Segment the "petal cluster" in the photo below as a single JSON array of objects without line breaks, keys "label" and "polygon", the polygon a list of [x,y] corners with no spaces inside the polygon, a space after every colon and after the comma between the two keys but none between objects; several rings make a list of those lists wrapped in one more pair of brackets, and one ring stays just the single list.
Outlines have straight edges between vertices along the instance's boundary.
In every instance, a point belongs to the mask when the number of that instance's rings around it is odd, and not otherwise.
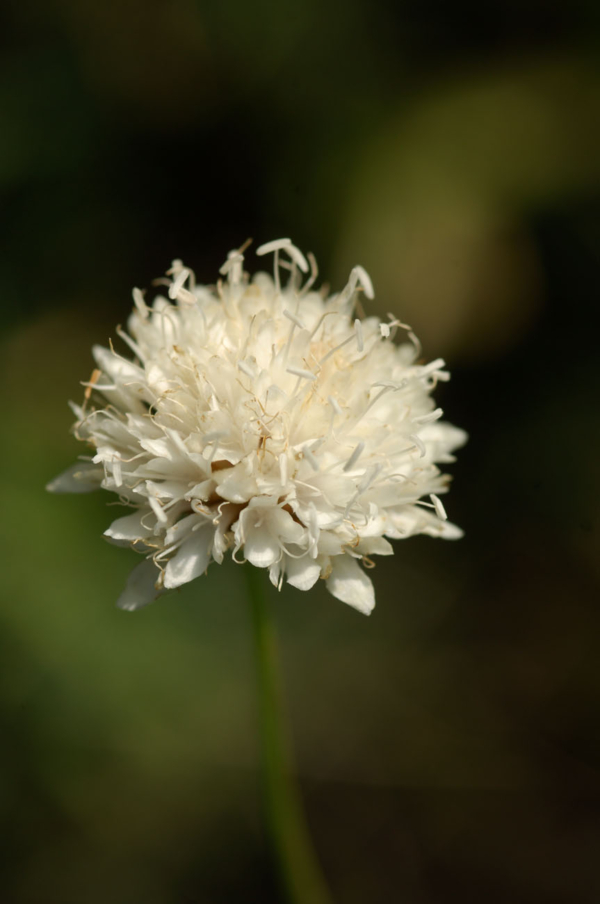
[{"label": "petal cluster", "polygon": [[163,281],[165,291],[148,306],[142,291],[133,290],[135,306],[126,331],[118,331],[127,354],[101,347],[92,349],[97,366],[86,386],[84,404],[75,406],[75,434],[91,451],[48,487],[55,492],[82,492],[100,487],[116,494],[128,511],[105,531],[110,541],[137,549],[145,558],[133,571],[118,604],[132,610],[203,574],[212,560],[220,564],[229,550],[236,561],[267,569],[277,587],[284,581],[306,591],[321,577],[334,596],[367,614],[374,606],[373,584],[364,569],[372,567],[372,556],[392,554],[390,541],[420,533],[453,539],[462,532],[448,521],[440,499],[449,482],[437,465],[453,461],[452,452],[466,440],[464,432],[442,421],[431,395],[435,385],[449,376],[441,359],[423,364],[417,338],[399,321],[357,316],[359,296],[374,297],[370,278],[357,266],[342,292],[329,296],[313,289],[317,270],[287,238],[259,247],[258,255],[274,253],[274,276],[259,271],[252,279],[244,270],[243,249],[229,253],[216,286],[197,286],[192,272],[176,260]]}]

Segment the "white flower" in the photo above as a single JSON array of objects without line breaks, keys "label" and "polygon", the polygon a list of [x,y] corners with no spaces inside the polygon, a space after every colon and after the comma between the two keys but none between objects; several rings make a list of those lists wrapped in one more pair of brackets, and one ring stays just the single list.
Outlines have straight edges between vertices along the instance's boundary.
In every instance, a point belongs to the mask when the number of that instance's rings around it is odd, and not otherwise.
[{"label": "white flower", "polygon": [[[193,273],[176,260],[167,275],[168,299],[159,295],[149,308],[137,289],[127,332],[117,331],[134,355],[133,361],[110,348],[94,347],[97,368],[88,382],[83,406],[72,406],[77,418],[74,434],[93,451],[49,485],[55,492],[83,492],[101,487],[116,494],[132,511],[114,521],[105,534],[113,543],[133,547],[146,557],[133,571],[117,605],[132,610],[203,574],[212,560],[221,563],[227,550],[238,560],[269,570],[271,581],[279,588],[284,580],[302,590],[309,590],[321,576],[334,596],[367,614],[375,606],[372,582],[359,564],[372,567],[371,556],[392,554],[390,540],[421,533],[453,539],[462,533],[448,522],[440,498],[448,483],[435,464],[454,461],[451,453],[467,439],[464,432],[444,422],[430,395],[437,382],[449,379],[442,360],[418,364],[419,343],[409,330],[407,343],[394,345],[394,335],[407,327],[392,319],[387,324],[374,317],[359,319],[353,313],[359,292],[372,299],[371,279],[357,266],[343,291],[330,297],[312,290],[317,274],[313,257],[310,266],[288,238],[259,247],[257,255],[275,252],[274,278],[260,272],[251,279],[243,269],[243,249],[230,253],[217,286],[196,286]],[[282,269],[288,272],[285,287],[279,282]]]}]

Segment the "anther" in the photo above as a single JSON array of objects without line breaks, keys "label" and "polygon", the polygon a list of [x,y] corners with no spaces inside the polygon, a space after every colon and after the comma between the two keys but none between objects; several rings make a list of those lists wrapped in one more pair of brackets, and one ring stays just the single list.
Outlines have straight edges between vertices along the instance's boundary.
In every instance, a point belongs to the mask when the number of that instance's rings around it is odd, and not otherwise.
[{"label": "anther", "polygon": [[255,377],[255,373],[251,366],[244,361],[238,361],[237,364],[238,368],[249,377],[253,380]]},{"label": "anther", "polygon": [[285,453],[281,453],[279,456],[279,461],[280,481],[282,486],[285,486],[287,484],[288,470],[288,462],[287,457]]},{"label": "anther", "polygon": [[303,322],[294,314],[288,310],[284,310],[283,315],[295,325],[299,328],[304,330],[306,328]]},{"label": "anther", "polygon": [[416,417],[413,419],[414,423],[422,424],[420,425],[431,423],[438,420],[443,414],[443,410],[440,408],[438,408],[433,411],[427,414]]},{"label": "anther", "polygon": [[438,496],[434,494],[430,494],[430,498],[434,506],[436,513],[441,520],[447,520],[447,514],[443,505],[441,501]]},{"label": "anther", "polygon": [[303,369],[290,366],[285,371],[300,378],[312,381],[316,380],[316,375],[310,371]]},{"label": "anther", "polygon": [[149,315],[149,309],[145,302],[144,297],[142,291],[138,288],[134,288],[132,293],[134,302],[137,309],[139,313],[143,319],[147,319]]},{"label": "anther", "polygon": [[304,448],[302,451],[304,457],[315,471],[319,471],[320,467],[319,463],[317,459],[309,448]]},{"label": "anther", "polygon": [[336,399],[329,395],[328,397],[328,401],[336,415],[341,416],[343,412],[339,404]]},{"label": "anther", "polygon": [[426,448],[424,443],[422,439],[418,435],[414,434],[410,434],[409,438],[414,444],[414,446],[418,449],[421,458],[425,457],[426,453]]},{"label": "anther", "polygon": [[359,353],[363,351],[364,347],[364,339],[363,335],[362,324],[359,319],[355,319],[354,323],[354,327],[356,335],[357,344]]},{"label": "anther", "polygon": [[343,470],[346,471],[350,470],[354,465],[364,450],[366,444],[362,441],[357,444],[351,455],[345,464]]}]

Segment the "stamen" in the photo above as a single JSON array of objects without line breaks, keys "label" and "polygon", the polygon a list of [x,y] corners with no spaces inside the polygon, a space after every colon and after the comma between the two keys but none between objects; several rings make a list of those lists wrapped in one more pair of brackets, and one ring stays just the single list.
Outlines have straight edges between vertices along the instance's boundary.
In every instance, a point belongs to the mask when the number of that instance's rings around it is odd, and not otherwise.
[{"label": "stamen", "polygon": [[441,520],[447,520],[447,514],[443,505],[441,501],[438,496],[434,494],[430,494],[430,497],[433,503],[436,513]]},{"label": "stamen", "polygon": [[345,472],[351,469],[357,461],[360,456],[364,450],[365,446],[365,442],[360,441],[345,464],[343,468]]},{"label": "stamen", "polygon": [[422,350],[422,346],[420,341],[413,331],[409,329],[408,333],[408,337],[414,347],[415,351],[415,357],[418,358],[421,354]]},{"label": "stamen", "polygon": [[307,294],[312,286],[316,280],[318,276],[318,268],[316,260],[311,251],[307,254],[311,269],[311,274],[309,278],[303,287],[299,297],[301,297]]},{"label": "stamen", "polygon": [[422,439],[418,435],[414,434],[410,434],[409,439],[413,442],[415,446],[419,451],[421,458],[425,457],[426,453],[426,448],[424,443]]},{"label": "stamen", "polygon": [[207,434],[204,438],[205,441],[203,451],[205,451],[208,446],[212,444],[212,450],[207,460],[206,458],[207,463],[211,464],[219,446],[219,442],[226,434],[223,432],[217,431],[212,433]]},{"label": "stamen", "polygon": [[364,493],[371,485],[375,480],[382,469],[383,465],[381,463],[372,467],[364,476],[357,489],[357,495]]},{"label": "stamen", "polygon": [[294,325],[303,330],[306,328],[303,322],[294,314],[288,310],[284,310],[283,315],[294,324]]},{"label": "stamen", "polygon": [[368,299],[373,300],[375,296],[372,282],[369,275],[363,267],[358,264],[354,269],[362,289]]},{"label": "stamen", "polygon": [[139,288],[134,288],[132,293],[133,297],[134,303],[139,313],[145,321],[148,318],[150,310],[145,303],[144,297],[142,292]]},{"label": "stamen", "polygon": [[404,387],[402,385],[390,382],[381,381],[376,383],[372,384],[372,388],[378,387],[382,387],[380,391],[369,403],[362,413],[351,423],[347,425],[345,432],[355,427],[367,414],[385,393],[391,390],[396,391]]},{"label": "stamen", "polygon": [[86,387],[86,389],[91,391],[93,389],[100,391],[104,391],[113,390],[117,388],[115,384],[108,384],[104,385],[96,382],[86,381],[80,381],[80,385]]},{"label": "stamen", "polygon": [[354,327],[356,335],[357,344],[359,353],[363,352],[364,346],[364,341],[362,325],[361,321],[359,319],[355,319],[354,323]]},{"label": "stamen", "polygon": [[342,416],[343,412],[339,404],[330,394],[328,397],[328,401],[336,415]]},{"label": "stamen", "polygon": [[237,365],[239,369],[249,377],[253,380],[255,377],[255,373],[251,366],[244,361],[238,361]]},{"label": "stamen", "polygon": [[262,256],[286,248],[292,244],[291,239],[287,238],[281,238],[283,239],[274,240],[259,246],[256,251],[256,256]]},{"label": "stamen", "polygon": [[176,277],[169,287],[168,291],[168,295],[171,300],[175,300],[177,297],[180,290],[184,285],[190,275],[191,271],[189,269],[182,266],[181,270],[175,268],[175,263],[181,265],[182,261],[173,261],[173,274],[177,273]]},{"label": "stamen", "polygon": [[322,365],[326,361],[334,354],[350,342],[356,337],[352,334],[342,342],[332,349],[319,361],[319,365]]},{"label": "stamen", "polygon": [[290,366],[285,371],[300,378],[312,381],[316,380],[317,378],[315,374],[308,370],[303,369]]},{"label": "stamen", "polygon": [[366,271],[360,266],[355,266],[352,270],[347,284],[340,294],[339,298],[343,305],[350,301],[354,295],[358,286],[363,289],[367,298],[374,299],[374,292],[372,283]]},{"label": "stamen", "polygon": [[382,387],[396,391],[400,390],[406,387],[408,381],[404,378],[401,382],[380,380],[372,384],[372,388]]},{"label": "stamen", "polygon": [[148,500],[149,504],[158,521],[164,524],[167,520],[167,516],[164,512],[157,498],[149,495]]},{"label": "stamen", "polygon": [[421,378],[429,375],[439,370],[445,366],[445,362],[443,358],[438,358],[428,364],[418,368],[418,377]]},{"label": "stamen", "polygon": [[116,331],[119,336],[131,349],[140,361],[144,361],[145,357],[138,344],[119,326],[117,326]]},{"label": "stamen", "polygon": [[285,250],[289,255],[292,260],[299,268],[303,273],[307,273],[309,269],[308,263],[301,252],[297,247],[290,243],[290,244],[285,247]]},{"label": "stamen", "polygon": [[117,458],[113,458],[113,476],[116,486],[118,487],[122,486],[123,482],[122,477],[122,470],[121,461]]},{"label": "stamen", "polygon": [[287,484],[288,472],[288,461],[287,456],[284,452],[279,455],[279,461],[280,481],[282,486],[285,486]]},{"label": "stamen", "polygon": [[427,414],[416,417],[413,419],[414,423],[422,424],[426,424],[431,423],[439,419],[443,415],[443,411],[440,407],[434,410],[434,411]]},{"label": "stamen", "polygon": [[302,451],[304,457],[315,471],[320,471],[320,465],[317,459],[309,448],[305,447]]},{"label": "stamen", "polygon": [[230,285],[237,285],[240,283],[243,272],[243,267],[244,255],[237,250],[233,250],[228,253],[227,261],[223,264],[219,270],[220,275],[228,275],[228,278]]}]

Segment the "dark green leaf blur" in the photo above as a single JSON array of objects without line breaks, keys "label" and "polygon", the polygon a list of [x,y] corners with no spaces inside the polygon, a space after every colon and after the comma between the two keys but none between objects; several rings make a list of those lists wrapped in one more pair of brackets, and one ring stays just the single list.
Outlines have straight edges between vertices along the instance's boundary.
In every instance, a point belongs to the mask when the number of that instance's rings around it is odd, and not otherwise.
[{"label": "dark green leaf blur", "polygon": [[135,615],[115,610],[114,603],[137,556],[108,545],[100,535],[120,510],[107,507],[108,496],[49,496],[43,486],[79,455],[67,400],[80,401],[93,366],[90,347],[107,341],[129,314],[132,286],[148,287],[179,256],[210,284],[230,248],[286,236],[317,257],[323,279],[341,289],[351,266],[362,263],[374,280],[376,313],[394,312],[421,337],[426,358],[445,357],[454,379],[437,396],[449,420],[469,430],[470,443],[459,453],[446,509],[467,534],[458,544],[419,538],[395,544],[395,557],[379,560],[374,575],[378,607],[367,619],[318,589],[270,594],[284,666],[298,770],[314,840],[336,904],[595,904],[600,898],[600,618],[598,340],[600,253],[599,5],[589,2],[306,0],[288,4],[231,0],[21,0],[0,12],[0,365],[2,390],[0,494],[0,901],[10,904],[267,904],[278,901],[260,817],[254,662],[242,571],[230,562]]}]

